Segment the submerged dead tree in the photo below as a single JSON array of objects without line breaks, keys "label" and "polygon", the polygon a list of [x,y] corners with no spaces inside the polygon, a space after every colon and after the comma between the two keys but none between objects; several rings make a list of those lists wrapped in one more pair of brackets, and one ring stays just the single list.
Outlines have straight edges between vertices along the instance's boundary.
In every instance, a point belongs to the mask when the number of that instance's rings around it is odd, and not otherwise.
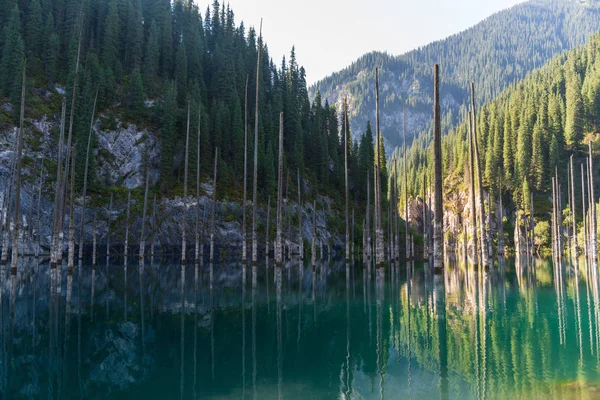
[{"label": "submerged dead tree", "polygon": [[125,266],[127,263],[128,254],[129,240],[130,218],[130,208],[131,192],[129,189],[128,193],[128,197],[126,211],[125,233],[124,252],[124,260]]},{"label": "submerged dead tree", "polygon": [[242,234],[242,260],[245,265],[247,260],[246,231],[246,215],[247,193],[247,155],[248,127],[247,123],[248,115],[248,85],[249,77],[248,74],[246,78],[245,91],[244,123],[244,166],[243,189],[243,202],[242,209],[243,213]]},{"label": "submerged dead tree", "polygon": [[487,251],[488,247],[488,242],[485,215],[483,193],[483,189],[481,159],[479,151],[476,122],[475,95],[474,82],[470,83],[471,94],[472,124],[473,144],[475,155],[478,189],[478,205],[479,227],[480,233],[479,233],[481,256],[481,262],[486,269],[490,265]]},{"label": "submerged dead tree", "polygon": [[477,229],[476,225],[477,219],[477,214],[475,202],[475,184],[474,161],[474,155],[473,136],[472,132],[473,128],[471,110],[468,113],[469,128],[468,133],[469,159],[469,192],[470,226],[470,235],[473,242],[473,265],[479,265],[478,254],[478,248]]},{"label": "submerged dead tree", "polygon": [[201,247],[200,238],[200,228],[199,230],[200,222],[200,177],[201,137],[201,107],[199,107],[198,112],[199,117],[198,118],[197,146],[196,181],[196,207],[195,236],[195,261],[197,265],[201,256],[200,245]]},{"label": "submerged dead tree", "polygon": [[589,173],[588,175],[590,183],[590,196],[591,200],[590,205],[590,215],[591,219],[590,228],[591,235],[590,236],[590,248],[589,250],[591,254],[591,266],[595,272],[598,267],[597,240],[597,230],[596,207],[596,203],[594,195],[595,193],[594,188],[593,169],[592,143],[590,139],[589,146]]},{"label": "submerged dead tree", "polygon": [[214,247],[215,225],[216,202],[217,182],[218,158],[218,153],[219,149],[217,147],[215,150],[214,172],[213,179],[212,207],[211,220],[210,245],[210,263],[212,264],[214,261]]},{"label": "submerged dead tree", "polygon": [[301,184],[300,171],[298,168],[298,226],[298,231],[299,229],[298,238],[298,246],[299,256],[300,260],[303,260],[304,253],[303,238],[302,230],[303,208],[301,194]]},{"label": "submerged dead tree", "polygon": [[110,257],[110,245],[111,225],[112,214],[113,202],[113,194],[111,191],[110,199],[108,216],[107,217],[107,229],[106,250],[106,258]]},{"label": "submerged dead tree", "polygon": [[313,269],[316,265],[316,257],[317,249],[316,230],[317,213],[316,204],[316,200],[313,200],[313,217],[312,236],[311,257],[311,258]]},{"label": "submerged dead tree", "polygon": [[97,89],[93,105],[92,114],[91,118],[86,151],[86,156],[84,172],[83,192],[82,193],[83,198],[82,201],[82,206],[80,226],[79,249],[78,259],[82,261],[83,255],[83,249],[85,241],[84,237],[85,217],[87,197],[87,184],[88,176],[89,160],[93,130],[96,106],[98,97],[99,89]]},{"label": "submerged dead tree", "polygon": [[59,220],[61,216],[62,193],[61,192],[62,184],[61,184],[63,164],[63,154],[66,116],[66,100],[64,97],[62,100],[61,114],[60,131],[58,147],[57,169],[56,175],[54,200],[53,219],[53,223],[51,243],[51,268],[56,268],[58,261],[58,253],[63,250],[59,248],[59,231],[60,227]]},{"label": "submerged dead tree", "polygon": [[252,233],[252,260],[254,265],[256,265],[258,257],[258,241],[256,229],[257,229],[257,203],[258,199],[257,195],[258,175],[258,141],[259,119],[259,92],[260,70],[260,64],[262,45],[262,18],[261,19],[257,49],[258,50],[256,76],[255,105],[255,117],[254,140],[254,163],[253,186],[253,210]]},{"label": "submerged dead tree", "polygon": [[270,206],[271,196],[268,196],[267,213],[266,229],[265,238],[265,256],[268,261],[269,255],[269,246],[270,240],[269,242],[270,234],[270,212],[271,208]]},{"label": "submerged dead tree", "polygon": [[146,167],[146,175],[145,184],[144,199],[142,215],[142,223],[140,236],[139,247],[139,258],[140,264],[144,264],[143,263],[145,252],[145,246],[146,242],[145,235],[146,220],[147,210],[148,195],[149,187],[149,179],[150,173],[149,175],[148,167]]},{"label": "submerged dead tree", "polygon": [[404,167],[403,175],[404,181],[405,203],[404,215],[405,217],[405,261],[408,262],[411,258],[410,234],[409,233],[409,217],[410,219],[408,200],[409,202],[408,193],[407,166],[406,139],[406,115],[405,108],[403,108],[403,169]]},{"label": "submerged dead tree", "polygon": [[346,247],[346,263],[348,263],[350,259],[350,247],[349,220],[349,211],[348,174],[348,150],[347,146],[348,142],[348,112],[347,97],[344,100],[344,148],[345,188],[345,221],[346,235],[345,239]]},{"label": "submerged dead tree", "polygon": [[13,240],[11,267],[11,275],[15,276],[17,272],[19,248],[20,209],[21,181],[21,169],[22,161],[24,126],[25,93],[26,85],[26,63],[24,63],[23,68],[21,99],[19,126],[17,141],[15,160],[15,194]]},{"label": "submerged dead tree", "polygon": [[181,227],[182,235],[182,247],[181,260],[182,264],[186,262],[187,246],[186,240],[187,216],[187,192],[188,170],[189,141],[190,123],[190,101],[188,101],[188,110],[187,121],[186,138],[184,168],[184,181],[183,204],[183,211]]},{"label": "submerged dead tree", "polygon": [[277,223],[276,238],[275,261],[279,266],[283,261],[282,236],[282,227],[283,189],[283,111],[280,114],[279,140],[278,171],[278,186],[277,209]]},{"label": "submerged dead tree", "polygon": [[69,226],[68,249],[68,270],[71,272],[74,266],[75,252],[75,222],[74,203],[75,199],[74,194],[75,168],[75,152],[73,148],[71,151],[71,159],[70,164],[71,164],[69,198]]},{"label": "submerged dead tree", "polygon": [[380,160],[381,156],[380,152],[381,142],[381,137],[379,115],[379,71],[376,67],[376,91],[375,95],[376,101],[376,123],[375,166],[374,180],[375,188],[375,259],[377,267],[382,267],[385,261],[384,247],[381,204],[381,189]]},{"label": "submerged dead tree", "polygon": [[441,136],[440,104],[439,81],[439,65],[435,63],[434,68],[434,189],[435,195],[434,200],[435,204],[433,243],[433,263],[434,271],[438,273],[443,273],[444,262],[443,209],[443,198],[442,193],[443,189],[442,185],[443,181],[442,174],[442,159]]}]

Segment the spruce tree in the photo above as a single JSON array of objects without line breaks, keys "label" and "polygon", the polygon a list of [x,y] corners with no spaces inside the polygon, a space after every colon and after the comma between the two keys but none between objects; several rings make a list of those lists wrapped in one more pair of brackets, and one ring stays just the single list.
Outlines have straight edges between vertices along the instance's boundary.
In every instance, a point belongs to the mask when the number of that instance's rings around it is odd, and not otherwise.
[{"label": "spruce tree", "polygon": [[583,102],[581,92],[581,84],[579,76],[574,74],[567,80],[566,93],[566,109],[565,132],[566,143],[573,148],[580,148],[581,142],[583,138],[583,121],[584,113]]},{"label": "spruce tree", "polygon": [[[4,43],[1,67],[2,91],[10,98],[11,102],[17,111],[20,102],[22,68],[24,60],[24,46],[21,34],[21,30],[19,9],[16,4],[12,10],[8,24],[4,28]],[[18,118],[18,112],[15,112],[15,118]]]},{"label": "spruce tree", "polygon": [[160,32],[157,23],[153,20],[151,23],[150,29],[145,49],[143,73],[143,82],[146,90],[149,95],[154,95],[154,90],[155,80],[158,74],[160,57],[159,44]]}]

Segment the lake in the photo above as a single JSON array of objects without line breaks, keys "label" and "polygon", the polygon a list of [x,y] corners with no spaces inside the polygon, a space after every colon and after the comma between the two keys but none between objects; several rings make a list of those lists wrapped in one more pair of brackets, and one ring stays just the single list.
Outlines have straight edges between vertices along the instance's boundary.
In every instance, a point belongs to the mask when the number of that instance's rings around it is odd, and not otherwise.
[{"label": "lake", "polygon": [[256,267],[245,267],[240,263],[189,265],[147,259],[144,265],[111,258],[94,269],[90,264],[76,265],[71,275],[64,266],[52,272],[48,264],[25,258],[15,278],[6,271],[2,272],[0,386],[3,398],[94,399],[458,399],[600,398],[600,302],[597,273],[567,266],[560,268],[540,259],[530,266],[497,266],[488,272],[449,267],[444,276],[434,276],[426,265],[401,263],[378,270],[364,267],[362,263],[321,263],[315,268],[292,261],[279,268],[264,263]]}]

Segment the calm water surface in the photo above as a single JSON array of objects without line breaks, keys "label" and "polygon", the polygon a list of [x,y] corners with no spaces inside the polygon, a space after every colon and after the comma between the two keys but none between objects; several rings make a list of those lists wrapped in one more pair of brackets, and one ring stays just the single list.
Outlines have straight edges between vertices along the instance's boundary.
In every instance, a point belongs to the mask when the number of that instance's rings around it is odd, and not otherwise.
[{"label": "calm water surface", "polygon": [[78,265],[70,276],[64,268],[53,275],[46,264],[38,265],[31,260],[24,262],[16,278],[2,274],[1,306],[0,387],[3,398],[96,399],[439,399],[600,398],[600,300],[596,275],[564,267],[562,271],[541,260],[528,269],[511,266],[484,274],[454,268],[441,277],[432,275],[422,266],[388,266],[383,271],[365,270],[361,264],[321,264],[315,269],[290,262],[280,269],[271,264],[245,268],[240,264],[189,266],[157,262],[124,266],[122,260],[95,267]]}]

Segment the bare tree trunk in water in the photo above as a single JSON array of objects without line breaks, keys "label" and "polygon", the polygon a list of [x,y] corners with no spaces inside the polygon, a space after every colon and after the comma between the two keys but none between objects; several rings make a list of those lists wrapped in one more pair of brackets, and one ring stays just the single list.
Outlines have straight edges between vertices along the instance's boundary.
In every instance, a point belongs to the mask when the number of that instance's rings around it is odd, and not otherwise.
[{"label": "bare tree trunk in water", "polygon": [[470,179],[469,188],[469,197],[470,219],[470,235],[473,242],[473,263],[476,267],[479,263],[479,257],[477,231],[477,211],[475,203],[476,202],[475,195],[475,180],[473,134],[472,116],[471,111],[468,112],[469,130],[468,137],[469,155],[469,175]]},{"label": "bare tree trunk in water", "polygon": [[69,232],[68,255],[68,270],[72,271],[74,266],[75,252],[75,224],[74,203],[75,199],[74,194],[75,168],[74,169],[75,161],[75,152],[73,148],[71,151],[71,169],[70,185],[69,208]]},{"label": "bare tree trunk in water", "polygon": [[280,114],[279,145],[278,180],[277,218],[276,245],[275,252],[275,261],[279,266],[282,262],[282,219],[283,183],[283,111]]},{"label": "bare tree trunk in water", "polygon": [[[195,238],[195,261],[197,265],[200,258],[200,231],[199,227],[200,223],[200,162],[201,155],[200,154],[201,146],[200,148],[201,140],[201,108],[199,105],[198,114],[198,121],[197,144],[197,157],[196,172],[197,170],[196,179],[196,209]],[[244,196],[244,210],[246,201]],[[246,172],[244,178],[246,180]],[[244,213],[244,219],[245,217],[245,211]],[[245,236],[245,229],[244,234]]]},{"label": "bare tree trunk in water", "polygon": [[379,72],[376,67],[376,126],[375,171],[374,175],[375,191],[375,253],[376,266],[382,267],[385,261],[383,235],[381,209],[381,186],[380,179],[381,181],[380,170],[380,135],[379,112],[379,78],[378,80]]},{"label": "bare tree trunk in water", "polygon": [[80,226],[79,250],[78,259],[82,260],[83,256],[83,249],[85,241],[84,236],[85,219],[86,205],[88,170],[89,164],[89,158],[91,147],[91,142],[93,130],[94,120],[97,101],[99,89],[98,89],[95,96],[92,113],[88,138],[86,153],[86,159],[85,163],[84,174],[82,208]]},{"label": "bare tree trunk in water", "polygon": [[214,247],[215,225],[216,199],[217,183],[218,154],[219,149],[216,148],[215,151],[214,174],[213,181],[212,208],[211,222],[210,243],[210,263],[212,264],[214,261]]},{"label": "bare tree trunk in water", "polygon": [[150,254],[151,258],[154,258],[155,254],[155,236],[157,232],[158,228],[157,226],[156,211],[156,196],[155,194],[153,198],[152,213],[152,229],[150,243]]},{"label": "bare tree trunk in water", "polygon": [[442,169],[441,129],[440,112],[439,85],[439,67],[437,63],[434,66],[434,172],[435,204],[433,244],[433,260],[434,272],[439,273],[443,273],[444,263],[444,238],[443,234],[444,228],[443,224]]},{"label": "bare tree trunk in water", "polygon": [[267,220],[265,238],[265,256],[268,261],[269,255],[269,246],[270,226],[270,204],[271,196],[268,197],[267,214]]},{"label": "bare tree trunk in water", "polygon": [[183,265],[186,262],[187,246],[186,240],[187,216],[187,192],[188,170],[189,142],[190,120],[190,102],[188,99],[188,114],[187,118],[186,141],[185,149],[184,172],[184,181],[183,204],[183,211],[181,227],[182,235],[182,246],[181,261]]},{"label": "bare tree trunk in water", "polygon": [[490,265],[487,250],[488,247],[487,242],[488,242],[484,208],[483,190],[481,166],[481,160],[479,152],[476,123],[475,100],[474,84],[472,81],[470,85],[471,89],[472,126],[473,138],[473,144],[475,152],[476,169],[477,173],[478,189],[478,209],[480,224],[480,234],[481,262],[485,268],[489,268]]},{"label": "bare tree trunk in water", "polygon": [[598,267],[597,240],[597,232],[596,206],[593,176],[593,167],[592,144],[590,140],[589,144],[589,170],[590,192],[590,197],[592,200],[590,203],[590,211],[591,221],[590,225],[591,235],[590,243],[591,261],[591,266],[594,271],[596,271]]},{"label": "bare tree trunk in water", "polygon": [[316,265],[316,254],[317,250],[316,235],[316,219],[317,213],[316,204],[316,200],[314,200],[313,203],[313,212],[312,241],[311,256],[313,269]]},{"label": "bare tree trunk in water", "polygon": [[24,62],[23,68],[21,97],[20,118],[16,150],[17,149],[15,165],[15,196],[14,217],[13,240],[11,267],[11,275],[16,276],[18,263],[19,245],[20,210],[21,180],[21,169],[22,161],[24,126],[25,93],[26,85],[26,62]]},{"label": "bare tree trunk in water", "polygon": [[126,220],[125,225],[126,223],[126,229],[124,247],[124,260],[125,266],[127,263],[128,253],[129,241],[130,209],[131,190],[128,191],[128,196],[126,212]]},{"label": "bare tree trunk in water", "polygon": [[304,253],[303,240],[302,228],[303,208],[301,194],[301,186],[300,171],[298,168],[298,227],[299,233],[298,240],[298,244],[299,260],[303,260]]},{"label": "bare tree trunk in water", "polygon": [[586,204],[585,197],[586,199],[585,182],[585,175],[584,166],[585,165],[581,164],[581,178],[582,198],[582,202],[583,224],[583,238],[584,256],[586,263],[586,272],[588,268],[588,247],[587,224],[587,217]]},{"label": "bare tree trunk in water", "polygon": [[140,264],[143,264],[145,253],[145,246],[146,242],[145,235],[146,220],[147,210],[148,197],[149,183],[149,178],[150,174],[149,173],[148,168],[146,168],[146,174],[145,187],[143,209],[142,224],[140,237],[139,250],[139,258]]},{"label": "bare tree trunk in water", "polygon": [[57,175],[55,185],[54,210],[53,211],[53,227],[51,241],[51,268],[56,268],[58,261],[59,243],[58,245],[59,231],[60,227],[59,222],[62,199],[61,192],[63,175],[62,174],[64,140],[66,113],[66,99],[63,98],[61,112],[61,117],[60,132],[58,148],[57,171]]},{"label": "bare tree trunk in water", "polygon": [[111,225],[112,216],[113,200],[113,193],[111,193],[109,207],[109,212],[107,218],[107,242],[106,247],[107,245],[106,251],[106,253],[107,259],[110,255],[110,245]]},{"label": "bare tree trunk in water", "polygon": [[254,163],[253,186],[253,210],[252,233],[252,255],[253,265],[257,265],[258,253],[258,242],[256,228],[257,230],[257,189],[258,181],[257,183],[258,167],[258,142],[259,120],[259,92],[260,70],[260,62],[262,47],[262,18],[261,20],[258,43],[258,51],[256,77],[256,85],[255,116],[254,143]]},{"label": "bare tree trunk in water", "polygon": [[410,217],[409,212],[409,207],[408,203],[409,199],[408,190],[407,169],[406,138],[406,116],[405,109],[403,106],[403,165],[404,169],[403,173],[404,179],[405,205],[404,215],[405,219],[405,254],[406,262],[410,261],[411,255],[410,239],[409,228],[409,221]]},{"label": "bare tree trunk in water", "polygon": [[242,260],[245,265],[247,260],[246,233],[246,214],[247,192],[247,155],[248,127],[247,123],[248,115],[248,84],[249,78],[248,74],[246,78],[245,93],[244,122],[244,157],[243,200],[242,210],[243,210],[242,238]]}]

